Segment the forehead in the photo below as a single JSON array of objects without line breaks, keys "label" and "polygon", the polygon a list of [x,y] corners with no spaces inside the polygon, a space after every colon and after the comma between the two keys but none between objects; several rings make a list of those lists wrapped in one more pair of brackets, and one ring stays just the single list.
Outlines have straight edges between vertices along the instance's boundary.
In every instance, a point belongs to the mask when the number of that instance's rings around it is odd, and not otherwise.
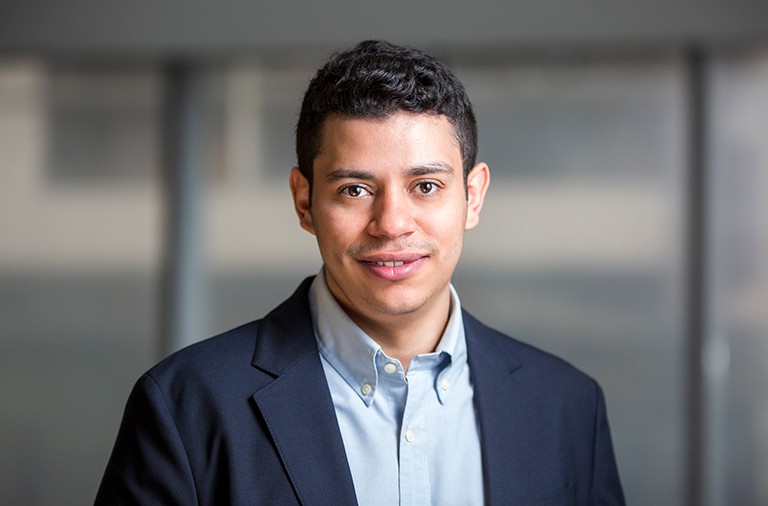
[{"label": "forehead", "polygon": [[399,111],[384,118],[354,118],[338,115],[329,116],[323,124],[320,149],[316,161],[323,163],[364,163],[377,161],[390,163],[424,163],[430,161],[438,161],[451,165],[458,163],[454,168],[460,170],[461,152],[454,128],[446,116],[437,114],[417,113]]}]

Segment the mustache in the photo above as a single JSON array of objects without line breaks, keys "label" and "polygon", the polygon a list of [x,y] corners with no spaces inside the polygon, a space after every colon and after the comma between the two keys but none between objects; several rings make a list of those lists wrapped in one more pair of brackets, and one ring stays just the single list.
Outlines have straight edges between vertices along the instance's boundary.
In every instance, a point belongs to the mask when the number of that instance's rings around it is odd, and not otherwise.
[{"label": "mustache", "polygon": [[377,253],[401,251],[415,251],[421,253],[434,253],[438,251],[438,247],[435,243],[428,241],[416,241],[400,240],[396,241],[384,240],[361,244],[356,244],[349,247],[346,251],[348,255],[352,256],[365,255],[371,253]]}]

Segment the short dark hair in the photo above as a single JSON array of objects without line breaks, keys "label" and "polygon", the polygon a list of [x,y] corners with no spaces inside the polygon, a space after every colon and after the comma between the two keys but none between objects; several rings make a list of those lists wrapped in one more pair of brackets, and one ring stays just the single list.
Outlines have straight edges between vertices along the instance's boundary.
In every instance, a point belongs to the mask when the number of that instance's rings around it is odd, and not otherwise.
[{"label": "short dark hair", "polygon": [[296,129],[296,149],[299,169],[312,185],[313,163],[321,147],[323,125],[328,116],[336,114],[352,118],[383,119],[400,110],[417,113],[445,115],[453,128],[462,153],[464,179],[475,164],[477,152],[477,130],[475,118],[469,98],[463,85],[447,66],[435,58],[416,49],[401,47],[385,41],[367,40],[346,51],[334,54],[312,79],[304,96]]}]

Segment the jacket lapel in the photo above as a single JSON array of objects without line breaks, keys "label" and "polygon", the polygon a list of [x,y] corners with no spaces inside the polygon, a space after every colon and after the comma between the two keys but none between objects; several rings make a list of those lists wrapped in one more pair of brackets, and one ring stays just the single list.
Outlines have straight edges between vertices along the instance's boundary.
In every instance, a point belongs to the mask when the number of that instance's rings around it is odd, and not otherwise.
[{"label": "jacket lapel", "polygon": [[522,365],[509,351],[510,338],[501,335],[485,327],[468,313],[464,313],[464,318],[468,349],[468,357],[474,390],[474,396],[481,436],[485,501],[487,505],[521,503],[529,497],[531,468],[536,459],[537,445],[541,436],[536,422],[535,411],[531,409],[532,397],[512,378]]},{"label": "jacket lapel", "polygon": [[253,361],[253,365],[276,378],[252,396],[264,419],[287,473],[302,504],[357,504],[354,488],[332,401],[315,341],[307,294],[311,278],[303,282],[291,298],[265,317],[260,326]]}]

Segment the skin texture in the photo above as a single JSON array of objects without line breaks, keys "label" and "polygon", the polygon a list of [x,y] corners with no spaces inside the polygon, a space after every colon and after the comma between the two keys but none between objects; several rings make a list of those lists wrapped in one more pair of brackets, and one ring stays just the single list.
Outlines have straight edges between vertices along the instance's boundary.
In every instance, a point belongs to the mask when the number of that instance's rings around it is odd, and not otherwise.
[{"label": "skin texture", "polygon": [[477,226],[489,179],[487,164],[478,163],[470,172],[464,185],[461,152],[452,127],[445,116],[398,112],[386,118],[376,120],[331,116],[325,121],[321,149],[313,164],[314,178],[311,200],[308,182],[296,167],[291,171],[290,186],[301,227],[316,236],[325,267],[326,281],[332,293],[351,319],[379,344],[389,356],[399,359],[405,368],[414,355],[433,351],[443,333],[450,311],[449,283],[461,253],[465,231]]}]

